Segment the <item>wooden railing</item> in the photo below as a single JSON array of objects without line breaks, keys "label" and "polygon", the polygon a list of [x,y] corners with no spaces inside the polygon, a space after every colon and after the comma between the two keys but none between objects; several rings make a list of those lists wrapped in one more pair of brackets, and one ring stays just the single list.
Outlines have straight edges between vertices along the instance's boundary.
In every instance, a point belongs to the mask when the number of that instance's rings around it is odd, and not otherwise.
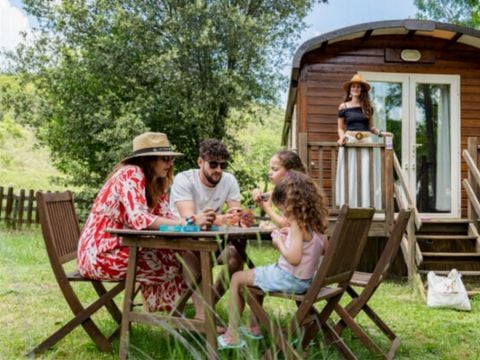
[{"label": "wooden railing", "polygon": [[463,157],[467,165],[468,173],[467,179],[463,179],[462,183],[467,195],[468,213],[469,225],[470,223],[469,233],[477,236],[476,248],[476,252],[480,253],[479,219],[480,217],[480,204],[479,200],[480,194],[480,173],[479,168],[480,150],[478,145],[478,141],[476,137],[469,137],[467,140],[467,149],[462,152]]},{"label": "wooden railing", "polygon": [[[344,177],[345,181],[344,192],[344,198],[349,199],[348,181],[356,181],[357,189],[360,189],[364,180],[361,175],[361,153],[363,149],[367,151],[370,165],[369,174],[369,178],[374,180],[374,172],[375,154],[374,149],[379,149],[380,163],[380,179],[381,205],[376,207],[376,213],[380,213],[384,214],[385,220],[385,234],[388,234],[391,226],[394,220],[394,210],[393,151],[393,147],[384,143],[374,143],[360,144],[354,143],[344,145],[345,156],[344,157]],[[330,213],[336,213],[340,207],[336,203],[337,196],[335,187],[337,172],[337,155],[339,148],[337,142],[311,142],[304,144],[299,144],[299,153],[304,154],[309,173],[319,184],[324,190],[326,194],[330,209]],[[347,161],[349,152],[353,152],[356,160],[356,174],[349,174]],[[368,194],[371,205],[375,204],[374,200],[377,189],[374,182],[370,181]],[[361,203],[361,190],[356,193],[358,203]]]},{"label": "wooden railing", "polygon": [[413,197],[410,191],[401,166],[395,153],[393,156],[395,174],[398,180],[395,183],[395,196],[399,208],[408,209],[412,210],[412,216],[409,221],[406,231],[406,236],[408,237],[402,239],[401,246],[402,251],[407,268],[409,281],[413,280],[417,273],[417,266],[422,263],[423,259],[421,250],[416,239],[416,230],[421,227],[421,219],[413,201]]}]

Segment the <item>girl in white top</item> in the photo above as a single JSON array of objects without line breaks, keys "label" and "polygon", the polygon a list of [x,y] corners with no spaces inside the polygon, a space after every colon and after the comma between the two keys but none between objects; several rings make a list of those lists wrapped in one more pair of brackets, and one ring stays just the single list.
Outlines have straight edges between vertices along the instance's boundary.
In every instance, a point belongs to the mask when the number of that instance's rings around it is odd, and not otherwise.
[{"label": "girl in white top", "polygon": [[326,233],[328,221],[328,212],[325,206],[323,194],[309,176],[297,171],[288,171],[283,179],[275,187],[271,195],[271,201],[282,211],[290,227],[272,232],[272,243],[280,251],[280,257],[278,263],[237,272],[233,274],[230,285],[231,295],[229,302],[229,322],[227,332],[218,337],[219,348],[236,348],[244,346],[245,342],[240,337],[240,333],[251,338],[260,338],[261,334],[257,324],[250,325],[250,329],[238,326],[244,307],[245,302],[241,294],[241,287],[246,286],[256,286],[267,292],[277,291],[289,293],[304,293],[309,287],[322,255],[325,251],[328,244]]}]

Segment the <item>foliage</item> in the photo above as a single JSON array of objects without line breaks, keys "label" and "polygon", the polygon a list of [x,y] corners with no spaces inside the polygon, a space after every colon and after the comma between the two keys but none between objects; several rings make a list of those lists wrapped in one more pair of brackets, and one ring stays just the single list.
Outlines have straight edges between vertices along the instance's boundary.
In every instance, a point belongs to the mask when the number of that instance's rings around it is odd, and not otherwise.
[{"label": "foliage", "polygon": [[[71,313],[59,290],[49,264],[39,230],[8,232],[0,226],[0,300],[0,325],[4,331],[0,339],[1,359],[23,359],[27,351],[65,323],[71,317]],[[370,303],[402,339],[396,354],[395,359],[477,359],[480,352],[480,296],[473,299],[471,312],[427,308],[419,296],[415,295],[406,283],[384,282],[376,292]],[[141,326],[134,324],[131,333],[130,358],[139,359],[193,359],[193,355],[176,338],[150,326]],[[118,339],[114,343],[114,351],[108,354],[99,352],[88,337],[82,328],[74,331],[41,357],[45,359],[118,359]],[[265,344],[265,340],[257,341],[248,341],[248,348],[238,351],[222,351],[219,359],[258,359]],[[275,262],[279,253],[267,244],[256,245],[249,244],[248,253],[257,265]],[[324,345],[322,338],[318,337],[315,345],[309,349],[306,359],[342,359],[337,351]],[[295,309],[295,305],[279,300],[266,299],[266,306],[269,313],[277,316],[283,323]],[[345,336],[347,344],[360,359],[372,359],[373,354],[367,350],[348,332]],[[358,319],[373,339],[385,347],[387,341],[362,314]],[[102,330],[112,331],[116,326],[103,310],[93,318]],[[87,284],[73,284],[84,300],[94,299],[94,290]],[[227,320],[227,294],[216,307],[222,319]],[[195,349],[202,351],[201,346],[205,344],[201,336],[196,336],[191,341]],[[116,302],[121,306],[122,297]],[[245,321],[249,312],[247,307]]]},{"label": "foliage", "polygon": [[476,0],[416,0],[414,2],[418,9],[417,17],[421,19],[431,19],[480,29],[480,3]]},{"label": "foliage", "polygon": [[[116,161],[129,152],[133,136],[147,130],[166,132],[177,149],[187,154],[179,165],[179,170],[195,165],[198,142],[211,136],[235,143],[234,131],[250,121],[255,121],[255,104],[273,104],[282,81],[279,69],[304,23],[303,18],[315,0],[272,1],[169,0],[157,1],[122,0],[116,1],[77,1],[24,0],[25,10],[37,18],[39,28],[33,39],[28,39],[10,56],[14,63],[12,71],[19,75],[23,88],[34,85],[35,97],[25,95],[23,91],[10,91],[9,103],[14,104],[17,118],[36,127],[40,138],[51,148],[56,167],[69,176],[70,184],[97,188]],[[233,109],[240,116],[230,117]]]},{"label": "foliage", "polygon": [[238,146],[234,148],[232,159],[233,165],[232,171],[237,175],[242,191],[242,203],[253,205],[251,197],[251,190],[255,187],[259,187],[265,190],[269,183],[267,176],[268,166],[271,156],[281,148],[281,134],[283,123],[283,111],[279,109],[274,109],[270,110],[263,108],[258,108],[258,114],[259,122],[250,122],[242,129],[235,134]]}]

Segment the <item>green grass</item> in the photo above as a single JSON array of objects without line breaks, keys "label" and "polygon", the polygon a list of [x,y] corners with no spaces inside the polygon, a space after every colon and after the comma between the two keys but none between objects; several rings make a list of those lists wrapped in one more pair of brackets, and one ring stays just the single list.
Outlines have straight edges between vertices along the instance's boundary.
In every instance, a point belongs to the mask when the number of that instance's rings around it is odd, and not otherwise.
[{"label": "green grass", "polygon": [[[3,333],[0,337],[0,359],[23,359],[25,352],[54,331],[70,318],[71,313],[59,291],[48,262],[39,229],[12,232],[0,227],[0,327]],[[480,351],[480,298],[472,299],[472,312],[463,312],[445,309],[429,309],[405,282],[384,282],[370,303],[403,340],[397,352],[396,359],[478,359]],[[180,332],[169,336],[166,330],[133,324],[131,334],[130,359],[188,359],[205,358],[203,337]],[[116,359],[118,355],[118,339],[114,344],[114,352],[110,354],[100,353],[83,330],[79,327],[39,359]],[[250,340],[246,350],[221,352],[221,359],[257,359],[266,343]],[[257,264],[272,263],[278,254],[268,246],[259,246],[254,244],[249,247],[249,254]],[[341,359],[336,350],[324,347],[320,335],[309,351],[308,359]],[[266,305],[269,312],[285,322],[294,311],[294,307],[279,300],[267,300]],[[346,333],[344,337],[351,348],[362,359],[370,359],[375,356],[363,349],[350,333]],[[358,319],[370,335],[380,344],[385,345],[386,341],[363,315]],[[114,324],[104,312],[93,317],[103,330],[113,330]],[[226,295],[217,307],[222,319],[226,320]],[[78,284],[82,296],[93,299],[93,290]],[[121,297],[117,303],[121,305]]]},{"label": "green grass", "polygon": [[[0,185],[6,188],[10,187],[14,187],[16,194],[20,189],[49,190],[63,190],[64,188],[53,181],[54,178],[61,175],[52,165],[48,149],[39,145],[38,141],[35,137],[32,130],[13,123],[6,119],[3,124],[0,120]],[[8,131],[1,131],[3,126],[4,128],[9,125]]]}]

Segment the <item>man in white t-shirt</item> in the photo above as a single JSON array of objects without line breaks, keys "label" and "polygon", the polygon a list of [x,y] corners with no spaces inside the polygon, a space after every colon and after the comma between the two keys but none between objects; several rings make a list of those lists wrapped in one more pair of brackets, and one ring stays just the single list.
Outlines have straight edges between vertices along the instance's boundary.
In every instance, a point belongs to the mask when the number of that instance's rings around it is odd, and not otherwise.
[{"label": "man in white t-shirt", "polygon": [[[212,224],[221,225],[236,223],[241,220],[239,216],[240,206],[240,190],[236,178],[231,174],[224,171],[228,165],[229,153],[223,143],[216,139],[209,139],[200,143],[197,163],[199,168],[185,171],[177,174],[170,190],[170,207],[174,213],[187,223],[195,224],[208,229]],[[227,258],[228,271],[229,277],[236,271],[243,269],[244,262],[234,246],[230,245],[226,249],[227,253],[219,255],[218,262],[223,263],[222,259]],[[197,256],[193,254],[188,254],[185,259],[195,277],[199,273],[200,267]],[[215,285],[216,301],[226,292],[222,279],[218,279]],[[197,318],[203,318],[203,308],[200,301],[194,300]],[[227,209],[225,214],[220,213],[226,203]]]}]

